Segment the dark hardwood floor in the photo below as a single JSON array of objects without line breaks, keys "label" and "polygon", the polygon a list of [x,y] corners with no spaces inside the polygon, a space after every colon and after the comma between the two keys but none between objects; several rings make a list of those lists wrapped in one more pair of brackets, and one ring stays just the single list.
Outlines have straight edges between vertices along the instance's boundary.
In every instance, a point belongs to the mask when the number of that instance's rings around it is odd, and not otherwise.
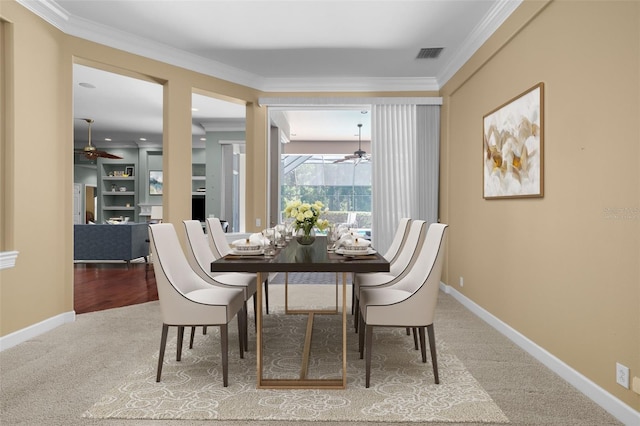
[{"label": "dark hardwood floor", "polygon": [[78,263],[74,265],[74,311],[78,314],[125,306],[158,300],[157,289],[153,267],[144,263],[131,263],[128,268],[125,262],[120,263]]}]

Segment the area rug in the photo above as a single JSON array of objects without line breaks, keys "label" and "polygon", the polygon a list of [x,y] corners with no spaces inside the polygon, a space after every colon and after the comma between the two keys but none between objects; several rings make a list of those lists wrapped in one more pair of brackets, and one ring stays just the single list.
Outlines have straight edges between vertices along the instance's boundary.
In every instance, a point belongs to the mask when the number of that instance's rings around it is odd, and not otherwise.
[{"label": "area rug", "polygon": [[[157,355],[151,357],[125,380],[84,413],[83,417],[123,419],[185,419],[202,420],[211,419],[244,421],[259,420],[301,421],[451,422],[482,422],[509,423],[508,419],[456,356],[451,353],[442,339],[436,339],[440,384],[434,384],[430,356],[427,365],[421,362],[420,352],[414,349],[413,340],[401,329],[380,329],[374,333],[371,387],[365,389],[365,361],[359,359],[357,336],[349,326],[347,363],[348,383],[346,390],[256,390],[255,336],[250,332],[250,350],[243,359],[239,359],[236,328],[233,323],[229,329],[229,387],[222,387],[219,335],[217,327],[203,335],[201,328],[197,333],[193,350],[188,348],[186,336],[181,362],[175,362],[176,337],[168,343],[161,383],[155,383]],[[298,375],[307,315],[286,315],[277,307],[264,320],[265,352],[263,377],[286,378]],[[341,363],[340,339],[341,335],[340,315],[315,315],[308,377],[340,377]]]}]

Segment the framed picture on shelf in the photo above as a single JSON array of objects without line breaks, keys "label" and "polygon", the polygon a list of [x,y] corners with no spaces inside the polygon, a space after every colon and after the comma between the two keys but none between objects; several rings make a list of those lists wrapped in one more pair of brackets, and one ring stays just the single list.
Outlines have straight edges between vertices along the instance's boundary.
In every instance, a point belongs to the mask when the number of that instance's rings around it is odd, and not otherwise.
[{"label": "framed picture on shelf", "polygon": [[129,166],[125,167],[125,174],[131,177],[134,176],[134,166]]},{"label": "framed picture on shelf", "polygon": [[149,171],[149,195],[163,195],[163,171]]},{"label": "framed picture on shelf", "polygon": [[539,83],[490,112],[483,117],[483,199],[543,197],[544,97],[544,83]]}]

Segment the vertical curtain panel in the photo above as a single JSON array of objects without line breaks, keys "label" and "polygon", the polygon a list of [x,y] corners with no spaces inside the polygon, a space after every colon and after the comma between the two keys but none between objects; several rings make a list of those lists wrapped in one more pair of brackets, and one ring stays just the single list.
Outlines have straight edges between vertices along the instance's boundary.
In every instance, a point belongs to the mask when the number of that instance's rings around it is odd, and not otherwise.
[{"label": "vertical curtain panel", "polygon": [[372,224],[373,244],[383,254],[390,245],[400,219],[406,217],[436,222],[438,215],[439,114],[440,106],[412,105],[372,105],[372,190],[373,212]]}]

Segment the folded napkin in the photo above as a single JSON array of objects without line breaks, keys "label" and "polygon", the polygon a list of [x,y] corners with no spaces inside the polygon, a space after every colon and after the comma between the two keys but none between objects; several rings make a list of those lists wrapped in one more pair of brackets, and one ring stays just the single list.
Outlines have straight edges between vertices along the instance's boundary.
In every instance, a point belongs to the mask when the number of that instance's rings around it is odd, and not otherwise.
[{"label": "folded napkin", "polygon": [[[249,245],[256,245],[263,246],[268,242],[266,238],[260,233],[254,233],[249,236]],[[243,246],[247,245],[247,238],[243,239],[239,239],[232,242],[231,245],[232,247]]]},{"label": "folded napkin", "polygon": [[250,237],[250,243],[253,244],[257,244],[262,246],[270,244],[267,238],[261,233],[252,233]]},{"label": "folded napkin", "polygon": [[350,233],[346,233],[340,237],[340,239],[336,242],[335,247],[337,248],[354,245],[364,246],[369,247],[371,243],[364,238],[354,235]]}]

